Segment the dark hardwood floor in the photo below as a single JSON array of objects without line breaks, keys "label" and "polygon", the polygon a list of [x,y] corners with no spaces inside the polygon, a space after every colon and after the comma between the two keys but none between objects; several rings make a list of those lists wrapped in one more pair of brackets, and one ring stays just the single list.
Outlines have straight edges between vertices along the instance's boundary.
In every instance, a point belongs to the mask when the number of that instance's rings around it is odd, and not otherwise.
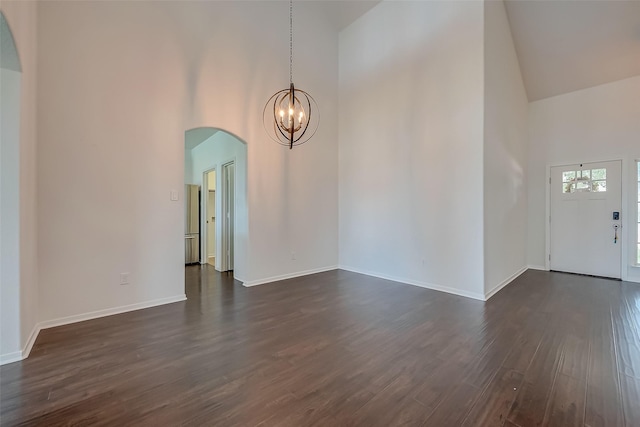
[{"label": "dark hardwood floor", "polygon": [[208,266],[187,267],[187,301],[42,331],[28,360],[0,367],[1,426],[25,425],[258,426],[540,426],[640,426],[640,285],[557,273],[528,271],[486,303],[343,271],[334,271],[247,289]]}]

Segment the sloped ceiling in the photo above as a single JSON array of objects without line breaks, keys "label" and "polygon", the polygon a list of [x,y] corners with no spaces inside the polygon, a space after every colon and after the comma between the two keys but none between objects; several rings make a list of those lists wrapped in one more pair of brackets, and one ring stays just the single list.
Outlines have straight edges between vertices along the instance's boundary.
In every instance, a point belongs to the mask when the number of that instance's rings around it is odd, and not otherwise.
[{"label": "sloped ceiling", "polygon": [[625,1],[615,0],[590,1],[586,0],[558,1],[509,0],[505,3],[529,101],[533,101],[640,75],[640,0]]},{"label": "sloped ceiling", "polygon": [[3,15],[0,11],[0,68],[6,69],[19,72],[21,71],[20,61],[11,30]]},{"label": "sloped ceiling", "polygon": [[197,128],[186,131],[185,138],[185,149],[191,150],[218,132],[218,129],[206,127],[201,128]]},{"label": "sloped ceiling", "polygon": [[337,30],[341,30],[345,28],[376,5],[382,1],[380,0],[321,0],[312,2],[319,5],[326,15],[329,20]]}]

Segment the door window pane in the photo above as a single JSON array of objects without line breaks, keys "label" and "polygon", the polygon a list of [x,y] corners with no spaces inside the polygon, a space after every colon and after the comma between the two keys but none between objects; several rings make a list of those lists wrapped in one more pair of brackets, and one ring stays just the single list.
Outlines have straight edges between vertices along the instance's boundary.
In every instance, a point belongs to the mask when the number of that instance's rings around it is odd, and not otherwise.
[{"label": "door window pane", "polygon": [[606,181],[592,181],[592,191],[595,192],[606,192]]},{"label": "door window pane", "polygon": [[563,172],[563,182],[569,182],[575,179],[576,177],[576,172],[574,171],[565,171],[567,172]]},{"label": "door window pane", "polygon": [[570,182],[566,182],[568,183],[563,183],[563,193],[573,193],[574,191],[575,184]]},{"label": "door window pane", "polygon": [[[565,171],[562,174],[562,193],[587,192],[607,192],[606,179],[606,168],[598,168],[596,169]],[[638,192],[640,201],[640,186]]]},{"label": "door window pane", "polygon": [[590,187],[589,182],[588,180],[583,181],[581,180],[576,182],[576,191],[582,192],[586,192],[590,191]]},{"label": "door window pane", "polygon": [[606,168],[602,168],[600,169],[595,169],[591,170],[591,178],[594,180],[606,180]]}]

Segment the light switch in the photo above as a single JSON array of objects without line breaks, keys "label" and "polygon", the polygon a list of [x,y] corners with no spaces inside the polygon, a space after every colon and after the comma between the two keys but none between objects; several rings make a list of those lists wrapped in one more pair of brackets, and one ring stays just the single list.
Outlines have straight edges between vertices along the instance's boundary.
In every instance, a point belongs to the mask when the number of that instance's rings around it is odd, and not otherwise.
[{"label": "light switch", "polygon": [[178,201],[178,191],[176,190],[171,190],[170,193],[170,200],[173,201]]}]

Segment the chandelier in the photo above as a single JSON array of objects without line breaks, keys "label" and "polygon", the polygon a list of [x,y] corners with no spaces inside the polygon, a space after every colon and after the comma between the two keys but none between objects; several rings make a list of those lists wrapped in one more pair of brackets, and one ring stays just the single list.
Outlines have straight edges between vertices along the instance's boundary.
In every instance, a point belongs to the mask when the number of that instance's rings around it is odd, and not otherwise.
[{"label": "chandelier", "polygon": [[290,0],[289,11],[290,37],[289,41],[290,47],[290,65],[289,69],[290,79],[289,88],[278,91],[268,99],[263,111],[263,122],[265,130],[272,140],[291,149],[308,141],[316,132],[319,122],[319,110],[316,102],[310,94],[303,90],[295,88],[293,81],[293,0]]}]

